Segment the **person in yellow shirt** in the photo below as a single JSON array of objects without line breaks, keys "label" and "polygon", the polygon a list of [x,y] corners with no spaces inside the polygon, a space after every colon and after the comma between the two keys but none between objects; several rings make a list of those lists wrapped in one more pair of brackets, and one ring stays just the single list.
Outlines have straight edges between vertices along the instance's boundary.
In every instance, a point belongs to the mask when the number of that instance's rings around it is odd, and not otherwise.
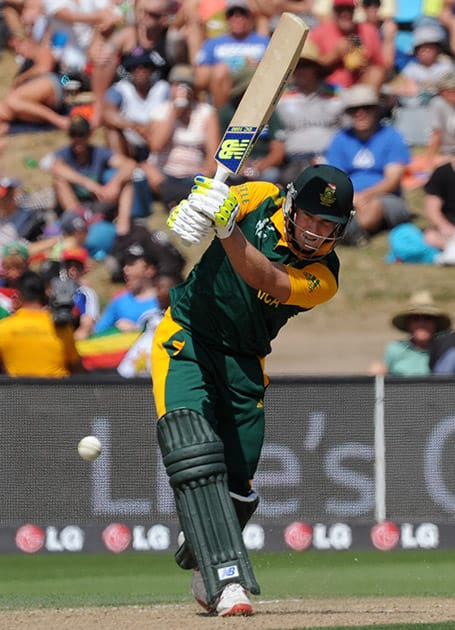
[{"label": "person in yellow shirt", "polygon": [[47,305],[48,301],[45,281],[34,271],[26,271],[19,279],[17,287],[20,295],[21,305],[15,313],[0,321],[0,357],[1,371],[12,377],[34,377],[57,378],[67,377],[72,373],[82,371],[81,361],[76,348],[71,324],[55,325],[51,312]]}]

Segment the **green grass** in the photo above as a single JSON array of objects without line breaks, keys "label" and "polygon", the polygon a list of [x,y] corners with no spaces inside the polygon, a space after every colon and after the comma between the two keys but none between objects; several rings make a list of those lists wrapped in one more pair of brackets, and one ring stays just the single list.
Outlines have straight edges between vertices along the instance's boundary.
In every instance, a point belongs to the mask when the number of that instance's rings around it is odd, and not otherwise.
[{"label": "green grass", "polygon": [[[124,554],[117,556],[105,554],[57,555],[35,555],[0,555],[0,609],[9,609],[35,607],[68,607],[110,605],[152,604],[160,602],[178,602],[191,601],[189,585],[190,573],[179,570],[170,554]],[[318,597],[405,596],[453,597],[455,580],[455,551],[420,551],[416,552],[353,552],[333,553],[309,552],[301,554],[264,552],[251,555],[264,599]]]}]

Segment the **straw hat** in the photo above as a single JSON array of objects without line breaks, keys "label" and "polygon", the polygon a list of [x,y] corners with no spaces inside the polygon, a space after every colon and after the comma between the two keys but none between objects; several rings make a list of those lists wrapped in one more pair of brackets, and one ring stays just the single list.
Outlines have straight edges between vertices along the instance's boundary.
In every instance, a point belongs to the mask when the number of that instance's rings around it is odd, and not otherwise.
[{"label": "straw hat", "polygon": [[436,306],[429,291],[421,291],[412,295],[407,306],[393,317],[392,322],[393,326],[402,331],[409,332],[410,318],[414,316],[425,316],[434,317],[437,323],[437,332],[441,332],[450,328],[451,322],[450,316]]}]

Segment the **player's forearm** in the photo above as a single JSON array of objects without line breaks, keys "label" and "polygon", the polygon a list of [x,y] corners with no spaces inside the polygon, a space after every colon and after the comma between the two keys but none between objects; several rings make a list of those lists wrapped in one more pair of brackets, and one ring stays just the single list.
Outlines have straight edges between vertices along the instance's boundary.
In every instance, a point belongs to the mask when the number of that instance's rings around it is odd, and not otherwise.
[{"label": "player's forearm", "polygon": [[241,230],[236,226],[230,237],[226,238],[221,241],[227,255],[234,269],[247,284],[253,288],[264,291],[284,303],[289,298],[291,289],[290,281],[282,265],[277,265],[273,263],[247,240]]}]

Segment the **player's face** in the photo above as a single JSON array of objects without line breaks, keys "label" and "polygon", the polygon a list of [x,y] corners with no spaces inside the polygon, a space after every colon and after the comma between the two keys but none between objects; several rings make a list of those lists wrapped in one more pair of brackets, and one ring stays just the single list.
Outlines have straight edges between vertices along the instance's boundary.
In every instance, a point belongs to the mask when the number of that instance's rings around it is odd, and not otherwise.
[{"label": "player's face", "polygon": [[310,214],[303,209],[297,209],[294,218],[294,241],[301,251],[309,254],[313,254],[318,251],[323,249],[323,247],[327,242],[332,245],[335,232],[338,224],[332,221],[323,218],[317,215]]}]

